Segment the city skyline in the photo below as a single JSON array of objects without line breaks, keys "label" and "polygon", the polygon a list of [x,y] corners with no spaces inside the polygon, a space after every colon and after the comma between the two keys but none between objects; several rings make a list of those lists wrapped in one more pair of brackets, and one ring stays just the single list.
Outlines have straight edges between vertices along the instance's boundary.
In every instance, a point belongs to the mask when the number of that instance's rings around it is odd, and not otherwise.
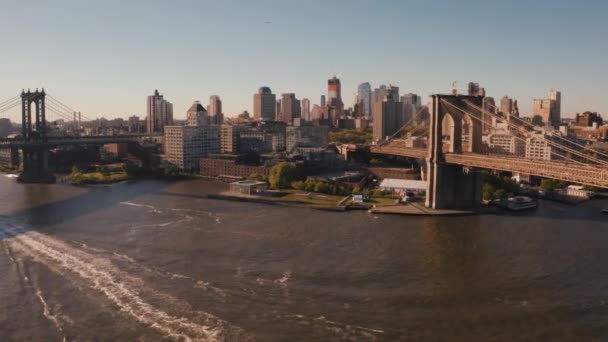
[{"label": "city skyline", "polygon": [[[605,58],[608,52],[603,40],[607,30],[601,18],[608,5],[595,1],[579,7],[564,1],[542,1],[531,4],[519,1],[498,5],[465,3],[405,3],[388,1],[368,9],[363,2],[303,3],[276,4],[272,2],[197,3],[186,1],[170,6],[154,3],[144,8],[133,3],[85,4],[65,0],[60,4],[10,3],[0,15],[0,28],[8,33],[0,70],[3,76],[0,86],[0,101],[13,97],[22,89],[42,87],[89,117],[145,117],[146,109],[144,98],[157,89],[174,102],[175,119],[184,119],[193,100],[205,101],[213,94],[221,96],[224,115],[231,117],[245,110],[253,112],[252,94],[262,86],[269,86],[275,94],[294,92],[297,98],[317,99],[326,93],[326,81],[334,75],[341,79],[343,94],[353,94],[360,83],[369,82],[374,89],[382,84],[398,85],[403,93],[417,93],[425,100],[431,93],[448,93],[452,82],[457,81],[460,92],[464,94],[468,81],[478,82],[497,100],[506,95],[518,100],[521,116],[529,116],[532,111],[532,99],[543,97],[550,88],[559,89],[563,95],[562,117],[573,118],[575,113],[587,111],[608,112],[608,102],[602,82],[608,75]],[[195,28],[181,23],[203,10],[215,13]],[[403,31],[415,39],[415,43],[394,47]],[[42,58],[32,52],[34,34],[41,39],[35,40],[46,53]],[[387,39],[385,22],[392,22],[396,39]],[[225,51],[218,56],[206,53],[209,43]],[[550,5],[553,15],[537,16],[535,12]],[[264,17],[250,15],[254,6],[266,9]],[[19,122],[19,111],[2,116]],[[272,44],[256,44],[254,38],[266,37]],[[335,36],[341,49],[336,50],[328,31]],[[322,58],[328,51],[338,51],[330,58]],[[296,17],[308,17],[311,21],[292,21]],[[155,20],[162,16],[168,24],[161,25]],[[406,14],[409,20],[390,21]],[[349,97],[344,106],[353,106]]]}]

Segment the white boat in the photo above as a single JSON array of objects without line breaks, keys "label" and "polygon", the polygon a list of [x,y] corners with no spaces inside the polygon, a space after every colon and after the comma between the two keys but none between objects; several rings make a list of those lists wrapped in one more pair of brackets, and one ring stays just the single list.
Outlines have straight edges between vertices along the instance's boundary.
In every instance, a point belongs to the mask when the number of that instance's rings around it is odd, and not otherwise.
[{"label": "white boat", "polygon": [[536,200],[530,197],[526,196],[516,196],[508,199],[507,204],[507,209],[515,211],[517,211],[529,209],[536,208],[538,204]]}]

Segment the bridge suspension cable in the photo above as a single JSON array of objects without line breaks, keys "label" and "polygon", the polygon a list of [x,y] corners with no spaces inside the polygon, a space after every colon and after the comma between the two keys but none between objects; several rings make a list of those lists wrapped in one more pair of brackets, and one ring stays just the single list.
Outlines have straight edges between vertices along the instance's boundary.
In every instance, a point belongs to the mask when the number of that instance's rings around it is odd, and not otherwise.
[{"label": "bridge suspension cable", "polygon": [[[481,123],[483,123],[483,120],[479,118],[459,107],[443,99],[442,100],[443,103],[448,105],[457,110],[458,110]],[[573,162],[577,164],[584,165],[588,165],[586,164],[581,162],[551,150],[550,153],[558,157],[560,157]],[[526,140],[516,135],[513,135],[514,138],[518,139],[526,144]]]},{"label": "bridge suspension cable", "polygon": [[[581,144],[573,140],[566,137],[561,136],[561,132],[551,128],[551,132],[555,133],[552,137],[562,140],[568,143],[572,144],[585,150],[588,150],[587,146]],[[519,122],[535,130],[539,132],[542,127],[540,127],[520,118],[515,116],[509,117],[515,119]],[[603,153],[600,151],[592,151],[596,154],[608,158],[608,154]],[[488,104],[494,108],[499,109],[496,105]]]},{"label": "bridge suspension cable", "polygon": [[394,133],[390,136],[384,141],[380,144],[379,145],[381,146],[387,143],[391,140],[393,139],[406,128],[416,119],[417,119],[418,115],[422,113],[426,108],[427,110],[427,106],[423,106],[402,126]]},{"label": "bridge suspension cable", "polygon": [[0,113],[2,113],[12,109],[19,105],[21,102],[19,98],[21,96],[17,96],[0,103]]},{"label": "bridge suspension cable", "polygon": [[82,118],[83,118],[88,121],[92,121],[94,120],[78,111],[77,111],[66,105],[62,102],[50,95],[46,95],[48,96],[50,101],[60,108],[64,109],[66,112],[73,113],[78,112]]},{"label": "bridge suspension cable", "polygon": [[[544,139],[548,144],[565,152],[573,154],[582,158],[603,166],[608,166],[608,162],[588,155],[584,153],[555,142],[549,139]],[[486,113],[500,121],[507,124],[507,126],[515,129],[521,133],[525,136],[529,138],[531,137],[530,132],[526,130],[522,131],[522,127],[510,122],[505,118],[495,114],[496,113],[488,112],[478,106],[470,102],[471,101],[464,100],[465,103],[476,109],[481,111],[482,113]],[[446,100],[444,103],[448,103]]]}]

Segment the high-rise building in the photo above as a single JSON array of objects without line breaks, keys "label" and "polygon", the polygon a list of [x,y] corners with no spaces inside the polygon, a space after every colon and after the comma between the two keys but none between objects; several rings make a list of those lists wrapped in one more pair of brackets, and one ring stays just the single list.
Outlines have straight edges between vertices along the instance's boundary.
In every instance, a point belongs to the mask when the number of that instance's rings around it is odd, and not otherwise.
[{"label": "high-rise building", "polygon": [[557,129],[559,128],[561,121],[561,92],[551,89],[548,95],[548,99],[533,99],[532,118],[533,122],[538,125],[547,125]]},{"label": "high-rise building", "polygon": [[210,123],[219,125],[223,123],[222,103],[218,95],[214,95],[210,97],[207,112],[208,110],[209,119]]},{"label": "high-rise building", "polygon": [[294,152],[295,149],[299,147],[327,147],[328,143],[328,139],[329,127],[322,125],[314,125],[310,122],[303,122],[299,127],[291,126],[286,127],[286,149],[288,153]]},{"label": "high-rise building", "polygon": [[372,109],[372,114],[374,118],[379,115],[382,109],[383,103],[388,95],[392,103],[393,102],[399,102],[399,87],[391,85],[387,86],[385,85],[381,85],[372,91],[371,101]]},{"label": "high-rise building", "polygon": [[194,102],[187,112],[187,126],[197,127],[201,126],[205,126],[209,124],[209,118],[208,113],[198,100]]},{"label": "high-rise building", "polygon": [[550,121],[551,125],[555,128],[559,128],[561,121],[561,92],[556,90],[552,88],[549,92],[548,97],[549,99],[554,101],[555,102],[554,106],[554,110],[551,116]]},{"label": "high-rise building", "polygon": [[360,111],[364,118],[368,119],[372,116],[372,112],[371,105],[372,107],[371,91],[371,87],[370,83],[366,82],[362,83],[358,86],[357,99],[357,103],[361,106]]},{"label": "high-rise building", "polygon": [[326,99],[325,95],[321,95],[320,100],[320,106],[322,107],[326,106]]},{"label": "high-rise building", "polygon": [[282,93],[281,108],[281,115],[278,121],[282,121],[289,124],[293,123],[293,118],[301,118],[301,110],[300,101],[296,98],[294,93]]},{"label": "high-rise building", "polygon": [[329,103],[330,103],[335,100],[339,100],[340,102],[342,101],[341,94],[341,84],[339,79],[335,76],[333,78],[328,80],[328,95],[327,99]]},{"label": "high-rise building", "polygon": [[173,124],[173,105],[164,99],[163,95],[158,94],[160,93],[156,89],[154,95],[147,97],[147,112],[146,123],[147,133],[151,135],[157,133],[162,133],[164,126]]},{"label": "high-rise building", "polygon": [[199,160],[211,154],[220,152],[220,133],[218,125],[207,125],[205,126],[166,126],[164,134],[164,151],[165,149],[164,161],[170,165],[181,170],[194,171],[199,168]]},{"label": "high-rise building", "polygon": [[417,114],[421,107],[421,98],[416,94],[412,93],[408,93],[400,97],[402,108],[402,118],[403,124],[410,121]]},{"label": "high-rise building", "polygon": [[398,101],[394,101],[393,97],[389,94],[385,94],[382,102],[376,104],[377,108],[374,114],[373,137],[373,141],[377,142],[381,141],[387,137],[393,135],[402,125],[402,114],[401,103]]},{"label": "high-rise building", "polygon": [[307,98],[303,98],[301,101],[301,116],[304,120],[309,121],[311,121],[310,102],[311,101]]},{"label": "high-rise building", "polygon": [[276,95],[271,92],[270,88],[266,87],[261,87],[258,91],[254,96],[254,120],[262,120],[269,121],[276,120],[277,110],[276,99]]}]

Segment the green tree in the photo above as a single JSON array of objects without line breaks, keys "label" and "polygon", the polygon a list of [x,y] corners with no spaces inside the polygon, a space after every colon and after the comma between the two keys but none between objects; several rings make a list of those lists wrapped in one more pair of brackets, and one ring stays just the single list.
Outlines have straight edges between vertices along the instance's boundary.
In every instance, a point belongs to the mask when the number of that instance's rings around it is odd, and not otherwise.
[{"label": "green tree", "polygon": [[295,164],[286,162],[281,162],[272,167],[268,180],[270,186],[275,189],[288,188],[291,184],[291,182],[295,181],[297,177],[297,172]]},{"label": "green tree", "polygon": [[73,175],[82,173],[81,172],[81,171],[75,164],[71,169],[71,174]]},{"label": "green tree", "polygon": [[372,197],[381,198],[385,196],[385,192],[383,190],[377,189],[375,191],[374,189],[371,195]]},{"label": "green tree", "polygon": [[316,182],[315,182],[311,180],[307,180],[305,183],[305,191],[311,192],[315,191]]},{"label": "green tree", "polygon": [[295,181],[291,183],[291,187],[294,189],[299,190],[304,190],[306,186],[306,183],[302,181]]},{"label": "green tree", "polygon": [[260,181],[267,182],[267,178],[261,174],[257,173],[252,173],[248,178],[249,180],[256,181]]},{"label": "green tree", "polygon": [[565,183],[554,179],[542,179],[541,182],[540,186],[542,190],[547,191],[553,191],[556,189],[561,188],[565,186]]},{"label": "green tree", "polygon": [[329,191],[329,186],[327,183],[323,182],[318,182],[315,186],[314,191],[320,193],[328,193]]},{"label": "green tree", "polygon": [[503,189],[499,189],[495,191],[493,195],[495,199],[505,199],[509,197],[508,193]]},{"label": "green tree", "polygon": [[361,189],[358,184],[354,186],[353,189],[352,193],[355,194],[360,194],[362,193]]},{"label": "green tree", "polygon": [[494,194],[496,192],[496,188],[491,184],[487,183],[484,183],[483,186],[483,199],[486,200],[491,200],[495,199]]}]

